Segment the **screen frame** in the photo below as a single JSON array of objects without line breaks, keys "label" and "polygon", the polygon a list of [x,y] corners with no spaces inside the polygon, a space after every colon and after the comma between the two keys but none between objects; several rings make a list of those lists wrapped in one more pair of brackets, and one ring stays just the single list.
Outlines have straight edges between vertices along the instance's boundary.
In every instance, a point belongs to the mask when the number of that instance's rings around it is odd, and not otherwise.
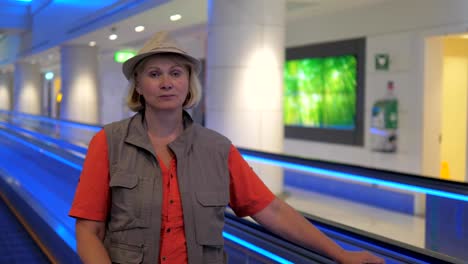
[{"label": "screen frame", "polygon": [[285,138],[290,139],[297,139],[358,146],[364,146],[364,112],[365,90],[365,65],[366,55],[365,57],[366,42],[366,38],[358,38],[339,41],[322,43],[296,47],[286,48],[286,61],[311,58],[319,58],[348,55],[355,55],[357,62],[357,70],[356,105],[355,126],[353,130],[342,130],[327,128],[306,127],[286,125],[284,126]]}]

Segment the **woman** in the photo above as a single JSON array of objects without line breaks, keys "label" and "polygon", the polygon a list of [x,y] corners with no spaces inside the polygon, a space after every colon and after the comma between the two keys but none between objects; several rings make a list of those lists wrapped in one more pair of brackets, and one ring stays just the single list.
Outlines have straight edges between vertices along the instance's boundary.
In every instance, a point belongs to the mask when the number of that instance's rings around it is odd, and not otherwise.
[{"label": "woman", "polygon": [[250,216],[265,227],[287,239],[328,256],[341,263],[384,263],[381,259],[366,252],[347,252],[318,230],[291,207],[273,195],[252,170],[229,140],[220,134],[195,124],[184,110],[193,107],[200,100],[201,92],[197,77],[201,66],[197,59],[185,53],[165,32],[160,32],[148,41],[138,54],[124,63],[122,72],[131,83],[128,106],[138,114],[128,119],[107,125],[91,140],[70,214],[76,218],[76,231],[78,252],[84,263],[226,263],[222,233],[224,222],[224,210],[228,203],[238,216]]}]

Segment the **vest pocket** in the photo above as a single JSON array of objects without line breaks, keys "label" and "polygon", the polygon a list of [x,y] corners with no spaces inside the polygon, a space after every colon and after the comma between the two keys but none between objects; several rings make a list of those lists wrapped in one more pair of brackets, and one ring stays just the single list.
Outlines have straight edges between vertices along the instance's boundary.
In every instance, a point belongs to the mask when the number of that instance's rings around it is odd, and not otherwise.
[{"label": "vest pocket", "polygon": [[111,201],[109,229],[112,231],[118,231],[141,227],[145,227],[144,222],[141,218],[141,214],[143,199],[141,196],[141,192],[138,186],[138,176],[134,174],[118,171],[111,178],[109,184],[111,191]]},{"label": "vest pocket", "polygon": [[201,245],[214,246],[222,247],[225,244],[222,236],[222,232],[224,225],[224,211],[229,199],[227,193],[223,192],[195,192],[198,203],[195,203],[194,213],[195,217],[195,230],[197,242]]},{"label": "vest pocket", "polygon": [[224,240],[222,234],[224,223],[224,212],[229,200],[228,193],[224,192],[196,192],[195,194],[197,202],[195,202],[194,214],[195,216],[195,230],[197,243],[203,247],[203,263],[225,263],[224,258]]},{"label": "vest pocket", "polygon": [[137,264],[142,263],[143,257],[143,248],[140,247],[123,244],[117,243],[111,243],[107,250],[110,258],[111,258],[112,263],[122,263]]}]

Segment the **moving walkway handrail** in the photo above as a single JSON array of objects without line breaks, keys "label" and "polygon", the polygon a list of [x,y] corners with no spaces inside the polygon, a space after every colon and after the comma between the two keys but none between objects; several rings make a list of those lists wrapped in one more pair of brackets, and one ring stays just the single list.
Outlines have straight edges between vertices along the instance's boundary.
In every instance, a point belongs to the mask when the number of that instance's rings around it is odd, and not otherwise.
[{"label": "moving walkway handrail", "polygon": [[5,110],[1,110],[0,108],[0,114],[6,115],[11,118],[27,118],[34,119],[46,122],[53,124],[58,123],[62,123],[74,126],[77,126],[89,129],[97,132],[101,129],[101,125],[97,124],[88,123],[72,121],[64,119],[60,119],[49,117],[38,115],[29,114],[20,112],[11,111]]},{"label": "moving walkway handrail", "polygon": [[[305,213],[302,214],[312,223],[326,233],[330,237],[354,244],[365,250],[377,253],[382,255],[387,256],[404,261],[405,258],[411,258],[430,263],[449,263],[458,264],[466,263],[455,258],[433,251],[410,245],[382,236],[355,228],[327,219]],[[387,252],[396,252],[399,256],[389,253]]]},{"label": "moving walkway handrail", "polygon": [[451,181],[412,174],[381,169],[371,168],[335,162],[312,159],[287,155],[254,150],[245,148],[239,148],[239,150],[242,154],[251,155],[268,159],[301,165],[316,168],[343,173],[362,176],[367,178],[405,184],[447,192],[457,194],[464,196],[468,199],[468,183]]}]

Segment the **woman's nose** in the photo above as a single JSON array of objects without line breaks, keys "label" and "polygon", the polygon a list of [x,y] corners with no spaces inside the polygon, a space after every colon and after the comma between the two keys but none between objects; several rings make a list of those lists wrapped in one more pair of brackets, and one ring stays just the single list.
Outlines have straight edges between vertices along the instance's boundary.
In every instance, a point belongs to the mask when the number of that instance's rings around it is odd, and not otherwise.
[{"label": "woman's nose", "polygon": [[169,90],[172,89],[172,84],[170,78],[168,76],[164,76],[163,74],[161,81],[161,89],[165,90]]}]

